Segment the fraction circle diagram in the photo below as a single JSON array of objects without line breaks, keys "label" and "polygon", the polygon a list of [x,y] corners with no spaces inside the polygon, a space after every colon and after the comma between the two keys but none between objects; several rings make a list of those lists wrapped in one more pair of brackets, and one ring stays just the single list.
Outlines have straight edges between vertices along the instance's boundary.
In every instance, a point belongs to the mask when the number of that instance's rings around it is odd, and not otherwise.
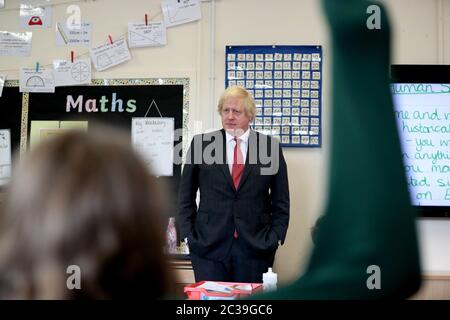
[{"label": "fraction circle diagram", "polygon": [[73,79],[79,82],[82,82],[87,80],[88,79],[90,74],[89,67],[86,62],[75,62],[71,69],[71,75]]}]

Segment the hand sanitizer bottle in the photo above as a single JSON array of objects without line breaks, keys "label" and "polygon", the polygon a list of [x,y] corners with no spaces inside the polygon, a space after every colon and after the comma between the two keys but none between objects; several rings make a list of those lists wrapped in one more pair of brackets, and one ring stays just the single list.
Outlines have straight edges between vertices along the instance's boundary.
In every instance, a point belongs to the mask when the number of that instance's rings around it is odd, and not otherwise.
[{"label": "hand sanitizer bottle", "polygon": [[273,291],[277,289],[277,274],[273,272],[272,273],[272,268],[268,268],[268,272],[267,273],[263,273],[263,290],[264,292],[268,292]]}]

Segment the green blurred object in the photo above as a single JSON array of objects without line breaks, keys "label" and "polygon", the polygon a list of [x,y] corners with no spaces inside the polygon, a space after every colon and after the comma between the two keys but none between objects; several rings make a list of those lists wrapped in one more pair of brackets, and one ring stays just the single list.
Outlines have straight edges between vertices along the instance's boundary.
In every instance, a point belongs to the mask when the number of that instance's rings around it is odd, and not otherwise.
[{"label": "green blurred object", "polygon": [[[305,273],[294,283],[273,293],[252,297],[256,299],[358,299],[407,298],[419,288],[421,276],[415,222],[416,215],[410,204],[393,110],[389,82],[390,50],[390,30],[386,14],[382,6],[369,1],[355,0],[322,0],[324,11],[330,25],[333,55],[332,100],[333,111],[332,124],[332,145],[328,204],[316,235],[316,243]],[[368,267],[373,265],[380,267],[381,289],[369,289],[367,283],[373,272],[368,272]],[[380,14],[381,28],[369,30],[366,23],[373,12],[367,10],[370,5],[375,5]]]}]

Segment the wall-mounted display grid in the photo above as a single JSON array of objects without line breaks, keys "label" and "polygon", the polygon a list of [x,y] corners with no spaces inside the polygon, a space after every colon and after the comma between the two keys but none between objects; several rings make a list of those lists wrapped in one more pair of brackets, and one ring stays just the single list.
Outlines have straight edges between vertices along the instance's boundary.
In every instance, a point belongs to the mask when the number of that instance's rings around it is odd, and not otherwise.
[{"label": "wall-mounted display grid", "polygon": [[226,68],[225,87],[236,85],[244,87],[253,95],[256,105],[256,116],[251,125],[254,130],[273,136],[279,139],[283,147],[321,147],[322,71],[322,46],[226,46]]}]

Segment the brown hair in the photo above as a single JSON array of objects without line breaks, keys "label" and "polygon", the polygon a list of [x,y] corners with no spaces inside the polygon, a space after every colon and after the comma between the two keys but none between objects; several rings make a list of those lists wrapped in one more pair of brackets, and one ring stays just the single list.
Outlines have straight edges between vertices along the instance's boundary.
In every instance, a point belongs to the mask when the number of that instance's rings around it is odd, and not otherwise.
[{"label": "brown hair", "polygon": [[218,105],[218,109],[219,115],[222,111],[223,105],[227,99],[233,98],[237,98],[241,100],[243,104],[244,110],[246,115],[253,119],[256,114],[256,109],[255,102],[252,96],[245,88],[238,86],[230,86],[223,92],[219,100]]},{"label": "brown hair", "polygon": [[[163,252],[164,211],[162,190],[156,179],[149,174],[145,165],[132,150],[129,138],[111,129],[104,128],[96,132],[70,132],[39,145],[22,159],[14,172],[6,204],[3,236],[0,249],[0,276],[10,281],[0,281],[0,294],[3,298],[36,299],[110,298],[127,297],[159,298],[166,294],[171,278]],[[71,275],[65,272],[70,265],[80,266],[81,274],[81,289],[68,290],[66,280]]]}]

